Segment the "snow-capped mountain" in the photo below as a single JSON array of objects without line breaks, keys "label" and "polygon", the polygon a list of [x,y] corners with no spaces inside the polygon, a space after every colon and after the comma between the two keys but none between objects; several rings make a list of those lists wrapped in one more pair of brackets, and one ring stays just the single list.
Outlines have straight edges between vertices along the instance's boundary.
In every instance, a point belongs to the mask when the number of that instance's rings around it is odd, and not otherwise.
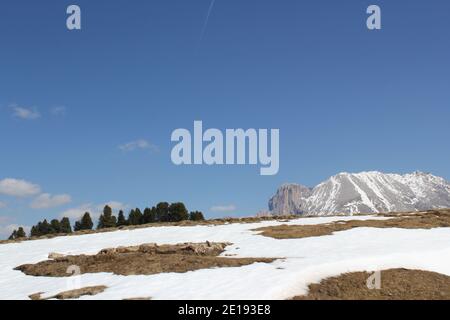
[{"label": "snow-capped mountain", "polygon": [[332,215],[337,214],[372,213],[425,210],[439,208],[450,208],[450,183],[440,177],[420,172],[402,175],[398,174],[387,174],[379,172],[363,172],[354,174],[348,173],[341,173],[312,188],[296,184],[286,184],[279,188],[277,192],[269,201],[269,210],[274,214]]}]

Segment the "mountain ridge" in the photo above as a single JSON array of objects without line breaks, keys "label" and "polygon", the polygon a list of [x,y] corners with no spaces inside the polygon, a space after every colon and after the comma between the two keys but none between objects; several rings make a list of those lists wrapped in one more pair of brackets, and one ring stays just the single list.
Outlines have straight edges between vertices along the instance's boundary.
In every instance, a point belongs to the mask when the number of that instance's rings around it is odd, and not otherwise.
[{"label": "mountain ridge", "polygon": [[298,184],[283,184],[269,201],[269,209],[271,213],[276,215],[287,214],[294,214],[318,216],[340,214],[373,213],[380,213],[396,211],[418,211],[450,207],[450,183],[441,177],[419,171],[405,174],[387,173],[376,171],[366,171],[358,173],[341,172],[311,188]]}]

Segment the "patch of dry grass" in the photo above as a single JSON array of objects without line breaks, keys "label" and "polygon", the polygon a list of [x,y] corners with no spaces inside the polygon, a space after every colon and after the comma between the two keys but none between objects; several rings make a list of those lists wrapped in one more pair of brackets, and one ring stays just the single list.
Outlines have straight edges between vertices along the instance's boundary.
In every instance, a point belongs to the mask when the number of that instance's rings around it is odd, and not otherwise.
[{"label": "patch of dry grass", "polygon": [[380,289],[369,289],[367,285],[367,280],[372,274],[365,272],[357,272],[344,274],[339,276],[326,279],[317,284],[310,284],[308,295],[294,297],[293,300],[450,300],[450,277],[442,274],[431,272],[418,270],[396,269],[381,271],[381,285]]},{"label": "patch of dry grass", "polygon": [[274,261],[274,259],[268,258],[236,258],[218,257],[224,250],[228,244],[216,243],[208,243],[204,244],[190,244],[168,245],[159,246],[155,244],[148,244],[139,246],[105,249],[94,255],[60,256],[52,254],[57,257],[52,260],[43,261],[36,264],[28,264],[17,267],[15,270],[19,270],[28,275],[35,276],[58,277],[67,277],[71,275],[67,273],[69,267],[75,265],[79,267],[82,274],[87,273],[113,273],[117,275],[148,275],[173,272],[180,273],[202,269],[221,267],[238,267],[248,265],[257,262],[269,263]]},{"label": "patch of dry grass", "polygon": [[446,227],[450,227],[450,210],[436,210],[427,212],[413,213],[393,213],[384,215],[393,219],[381,220],[361,220],[337,221],[330,223],[314,225],[285,225],[259,228],[253,231],[260,231],[263,236],[279,239],[293,239],[331,235],[335,232],[343,231],[361,227],[386,228],[422,229],[428,229]]}]

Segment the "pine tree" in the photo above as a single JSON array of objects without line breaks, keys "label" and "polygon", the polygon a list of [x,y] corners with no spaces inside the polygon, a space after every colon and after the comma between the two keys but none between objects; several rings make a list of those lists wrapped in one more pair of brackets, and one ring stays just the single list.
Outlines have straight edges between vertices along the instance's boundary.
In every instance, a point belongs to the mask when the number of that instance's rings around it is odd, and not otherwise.
[{"label": "pine tree", "polygon": [[51,226],[45,218],[44,221],[38,223],[38,230],[41,236],[42,235],[46,235],[51,233],[52,228]]},{"label": "pine tree", "polygon": [[26,233],[23,228],[24,227],[19,227],[17,231],[16,235],[18,239],[21,238],[26,238]]},{"label": "pine tree", "polygon": [[165,202],[162,202],[157,204],[156,211],[157,221],[165,222],[170,221],[169,212],[169,203]]},{"label": "pine tree", "polygon": [[135,211],[136,217],[137,226],[138,225],[143,224],[143,215],[140,209],[138,208],[137,207]]},{"label": "pine tree", "polygon": [[157,221],[157,218],[156,209],[154,206],[152,209],[148,208],[145,209],[143,214],[142,221],[143,224],[153,223]]},{"label": "pine tree", "polygon": [[83,216],[81,220],[81,224],[82,230],[92,230],[94,224],[92,220],[89,212],[86,212]]},{"label": "pine tree", "polygon": [[65,217],[64,216],[61,220],[60,225],[60,232],[66,234],[72,233],[72,230],[69,218]]},{"label": "pine tree", "polygon": [[15,240],[17,237],[17,230],[14,230],[8,239],[9,240]]},{"label": "pine tree", "polygon": [[118,227],[122,226],[126,226],[128,223],[127,219],[125,218],[123,210],[120,210],[118,216],[117,221],[117,225]]},{"label": "pine tree", "polygon": [[38,230],[37,226],[33,226],[30,231],[30,236],[32,237],[36,237],[40,236],[39,230]]},{"label": "pine tree", "polygon": [[93,223],[89,212],[86,212],[79,221],[76,222],[74,228],[75,231],[88,230],[92,230],[94,224]]},{"label": "pine tree", "polygon": [[60,233],[61,230],[60,223],[57,219],[52,219],[54,220],[51,220],[50,224],[50,228],[49,233]]},{"label": "pine tree", "polygon": [[140,225],[142,222],[142,214],[139,208],[137,208],[135,209],[130,211],[128,221],[129,225]]},{"label": "pine tree", "polygon": [[169,221],[176,222],[177,222],[190,219],[189,218],[189,214],[184,204],[180,202],[178,203],[174,203],[169,206]]},{"label": "pine tree", "polygon": [[111,228],[116,227],[117,223],[117,221],[116,217],[112,215],[112,208],[107,205],[104,207],[103,214],[100,216],[98,224],[98,229],[109,228]]},{"label": "pine tree", "polygon": [[190,213],[189,220],[196,221],[204,221],[205,219],[203,213],[199,211],[195,211]]},{"label": "pine tree", "polygon": [[81,223],[80,221],[76,221],[74,226],[74,230],[75,232],[80,231],[82,230]]}]

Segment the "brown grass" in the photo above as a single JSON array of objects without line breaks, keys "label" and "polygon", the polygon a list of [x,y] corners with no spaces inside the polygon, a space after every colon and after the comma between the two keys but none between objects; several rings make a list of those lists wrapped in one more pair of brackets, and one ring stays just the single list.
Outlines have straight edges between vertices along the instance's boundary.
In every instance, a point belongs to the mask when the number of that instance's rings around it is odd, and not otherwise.
[{"label": "brown grass", "polygon": [[218,257],[224,250],[228,244],[208,243],[204,244],[190,244],[168,245],[159,246],[155,244],[149,244],[132,247],[124,247],[113,249],[105,249],[94,255],[83,255],[58,257],[53,260],[48,260],[34,264],[28,264],[20,266],[15,269],[32,276],[65,277],[72,276],[66,273],[69,267],[74,265],[80,267],[82,274],[87,273],[98,273],[102,272],[113,273],[119,275],[148,275],[173,272],[180,273],[208,268],[223,267],[238,267],[251,264],[257,262],[269,263],[274,261],[274,259],[268,258],[234,258]]},{"label": "brown grass", "polygon": [[367,280],[372,274],[365,272],[348,273],[339,276],[326,279],[317,284],[313,284],[309,286],[309,292],[307,295],[294,297],[293,300],[450,300],[450,277],[442,274],[432,272],[416,270],[396,269],[392,269],[381,272],[381,286],[380,290],[367,288]]},{"label": "brown grass", "polygon": [[446,227],[450,227],[450,210],[436,210],[418,213],[409,213],[387,214],[382,216],[394,217],[392,219],[382,220],[362,220],[336,221],[331,223],[314,225],[285,225],[259,228],[253,231],[260,231],[263,236],[279,239],[293,239],[331,235],[335,232],[343,231],[361,227],[384,228],[424,229],[428,229]]}]

